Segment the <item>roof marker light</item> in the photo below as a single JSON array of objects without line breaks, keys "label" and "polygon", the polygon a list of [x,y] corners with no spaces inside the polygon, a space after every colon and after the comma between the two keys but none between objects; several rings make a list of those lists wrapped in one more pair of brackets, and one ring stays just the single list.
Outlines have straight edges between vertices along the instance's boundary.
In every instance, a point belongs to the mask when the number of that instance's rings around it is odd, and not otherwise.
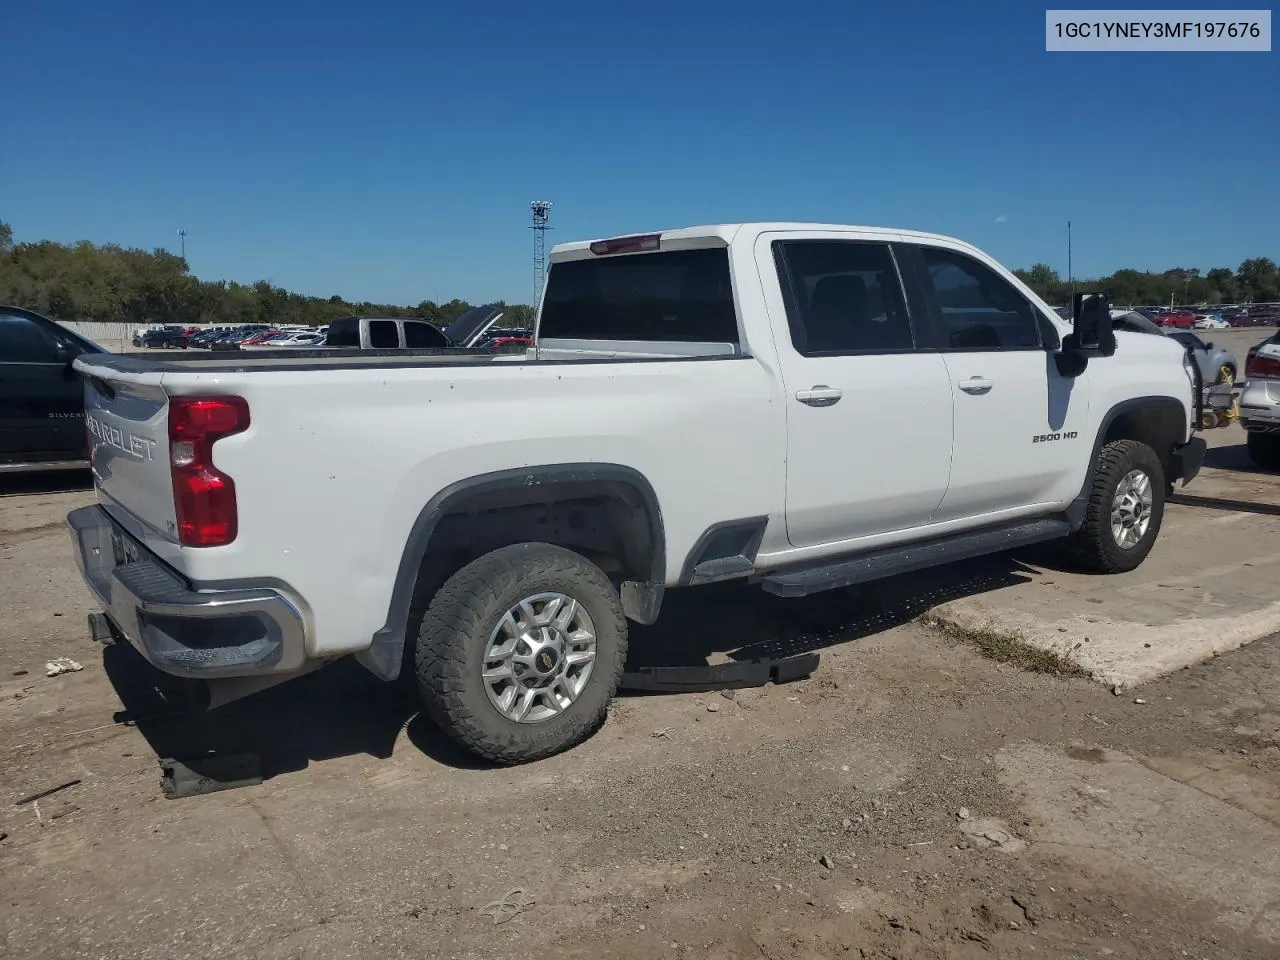
[{"label": "roof marker light", "polygon": [[604,240],[598,240],[591,243],[589,248],[594,255],[606,255],[622,253],[647,252],[658,251],[660,247],[661,234],[646,234],[620,237]]}]

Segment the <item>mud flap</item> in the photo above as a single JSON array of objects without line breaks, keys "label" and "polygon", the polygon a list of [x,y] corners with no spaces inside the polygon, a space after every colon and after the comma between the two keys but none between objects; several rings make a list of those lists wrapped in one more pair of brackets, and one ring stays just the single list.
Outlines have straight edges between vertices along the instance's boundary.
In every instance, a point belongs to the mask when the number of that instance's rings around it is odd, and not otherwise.
[{"label": "mud flap", "polygon": [[758,687],[770,682],[777,684],[792,682],[810,676],[821,662],[819,653],[807,653],[777,660],[767,659],[711,665],[643,667],[635,671],[623,672],[620,689],[648,692],[700,692],[727,689]]}]

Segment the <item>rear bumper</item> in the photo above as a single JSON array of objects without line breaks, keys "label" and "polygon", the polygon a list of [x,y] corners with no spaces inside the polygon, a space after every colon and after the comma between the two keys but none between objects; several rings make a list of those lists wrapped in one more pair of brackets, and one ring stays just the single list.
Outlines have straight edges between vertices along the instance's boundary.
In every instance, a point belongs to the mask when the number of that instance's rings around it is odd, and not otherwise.
[{"label": "rear bumper", "polygon": [[1171,455],[1171,481],[1181,479],[1184,485],[1190,482],[1199,472],[1205,459],[1207,447],[1206,441],[1199,437],[1194,437],[1185,444],[1174,448]]},{"label": "rear bumper", "polygon": [[76,558],[83,577],[111,619],[143,657],[161,671],[183,678],[200,679],[270,675],[297,671],[305,661],[305,625],[298,606],[278,587],[247,584],[220,584],[217,590],[196,590],[120,528],[99,505],[74,510],[67,516]]},{"label": "rear bumper", "polygon": [[1280,426],[1280,381],[1251,379],[1242,383],[1239,404],[1239,416],[1247,429],[1263,431]]}]

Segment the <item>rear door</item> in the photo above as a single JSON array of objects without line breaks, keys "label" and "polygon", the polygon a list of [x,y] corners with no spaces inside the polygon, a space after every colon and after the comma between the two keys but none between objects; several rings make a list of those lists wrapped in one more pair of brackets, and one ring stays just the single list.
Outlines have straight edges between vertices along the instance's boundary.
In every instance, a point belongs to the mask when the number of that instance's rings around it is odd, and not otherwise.
[{"label": "rear door", "polygon": [[1005,511],[1032,511],[1044,505],[1066,502],[1078,493],[1080,465],[1091,456],[1092,436],[1087,435],[1089,403],[1088,373],[1072,379],[1059,374],[1053,355],[1059,345],[1056,329],[1028,298],[990,266],[960,249],[922,244],[907,249],[934,322],[934,338],[948,374],[954,410],[954,441],[950,481],[938,514],[939,521],[973,518]]},{"label": "rear door", "polygon": [[80,351],[74,347],[72,338],[59,336],[53,325],[15,311],[0,309],[0,463],[35,462],[84,459],[87,447],[83,416],[83,397],[81,380],[71,367],[71,359]]},{"label": "rear door", "polygon": [[941,357],[928,349],[928,323],[920,324],[910,315],[893,246],[882,240],[845,239],[831,233],[762,238],[755,255],[763,277],[777,270],[786,311],[786,324],[775,324],[775,337],[786,394],[787,413],[786,528],[791,545],[804,547],[919,527],[929,523],[947,488],[952,446],[952,398],[947,369]]}]

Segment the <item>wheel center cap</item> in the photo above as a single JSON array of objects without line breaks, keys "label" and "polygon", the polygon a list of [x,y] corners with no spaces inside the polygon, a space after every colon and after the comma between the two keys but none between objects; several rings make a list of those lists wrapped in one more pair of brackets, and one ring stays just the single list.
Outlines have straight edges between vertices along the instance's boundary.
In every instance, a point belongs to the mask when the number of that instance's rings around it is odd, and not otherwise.
[{"label": "wheel center cap", "polygon": [[538,672],[544,676],[552,674],[560,663],[560,656],[557,650],[551,646],[545,646],[534,656],[534,664]]}]

